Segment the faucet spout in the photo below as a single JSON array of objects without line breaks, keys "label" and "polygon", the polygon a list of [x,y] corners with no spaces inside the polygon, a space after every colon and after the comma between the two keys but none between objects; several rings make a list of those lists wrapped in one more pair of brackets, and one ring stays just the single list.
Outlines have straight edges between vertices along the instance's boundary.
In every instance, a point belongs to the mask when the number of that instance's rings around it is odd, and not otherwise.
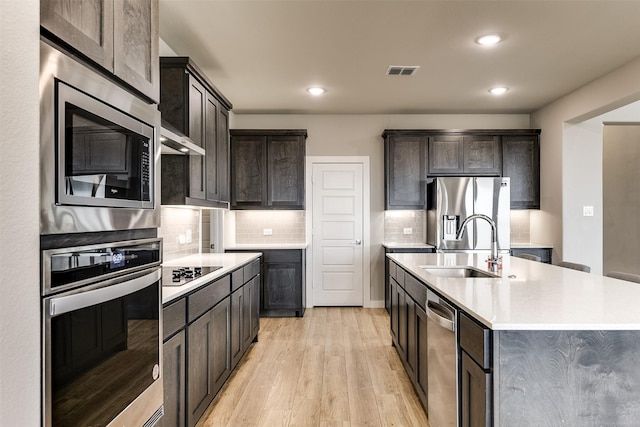
[{"label": "faucet spout", "polygon": [[491,237],[491,252],[489,260],[489,264],[492,271],[497,271],[499,264],[498,252],[497,243],[497,228],[495,223],[492,218],[486,215],[482,214],[474,214],[467,217],[462,223],[460,227],[457,232],[456,239],[460,240],[468,223],[473,220],[478,219],[482,219],[486,221],[490,224],[492,232]]}]

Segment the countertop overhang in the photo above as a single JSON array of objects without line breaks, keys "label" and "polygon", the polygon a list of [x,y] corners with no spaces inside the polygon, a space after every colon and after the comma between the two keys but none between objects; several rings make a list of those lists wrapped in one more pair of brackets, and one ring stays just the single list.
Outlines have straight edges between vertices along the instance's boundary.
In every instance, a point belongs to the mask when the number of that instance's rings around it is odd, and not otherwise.
[{"label": "countertop overhang", "polygon": [[163,267],[180,267],[184,266],[199,267],[204,267],[221,266],[221,268],[191,281],[184,285],[180,286],[162,286],[162,303],[167,304],[172,301],[197,289],[202,286],[223,276],[234,270],[240,266],[260,257],[262,253],[255,253],[243,252],[241,253],[226,253],[196,254],[169,261],[163,263]]},{"label": "countertop overhang", "polygon": [[447,299],[494,330],[640,330],[640,310],[637,305],[640,300],[640,285],[591,273],[586,273],[556,266],[503,255],[502,269],[497,273],[498,278],[456,278],[440,277],[427,272],[420,266],[469,266],[491,273],[487,268],[486,253],[401,253],[386,255],[392,260]]}]

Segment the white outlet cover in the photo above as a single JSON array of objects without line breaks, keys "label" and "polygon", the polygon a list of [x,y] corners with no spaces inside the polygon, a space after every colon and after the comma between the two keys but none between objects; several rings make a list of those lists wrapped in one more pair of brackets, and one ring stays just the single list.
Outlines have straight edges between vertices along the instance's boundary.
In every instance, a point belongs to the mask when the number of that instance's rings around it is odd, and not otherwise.
[{"label": "white outlet cover", "polygon": [[403,230],[403,234],[407,235],[412,234],[413,231],[412,228],[404,228]]},{"label": "white outlet cover", "polygon": [[272,235],[272,229],[270,228],[266,228],[264,229],[263,230],[263,235],[268,236]]},{"label": "white outlet cover", "polygon": [[178,243],[181,244],[185,244],[186,242],[186,236],[184,234],[180,234],[178,237]]},{"label": "white outlet cover", "polygon": [[188,229],[187,231],[186,229],[186,243],[191,243],[192,241],[192,230]]},{"label": "white outlet cover", "polygon": [[594,207],[592,206],[583,206],[583,216],[594,216]]}]

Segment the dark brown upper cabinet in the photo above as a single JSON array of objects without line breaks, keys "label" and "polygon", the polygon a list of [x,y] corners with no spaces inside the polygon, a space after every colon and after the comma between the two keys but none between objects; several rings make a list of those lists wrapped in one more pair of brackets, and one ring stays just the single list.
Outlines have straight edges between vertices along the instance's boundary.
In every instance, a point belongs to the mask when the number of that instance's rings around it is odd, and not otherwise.
[{"label": "dark brown upper cabinet", "polygon": [[500,176],[502,168],[500,137],[493,135],[436,135],[429,137],[429,167],[428,174],[435,176],[451,175],[462,176]]},{"label": "dark brown upper cabinet", "polygon": [[510,177],[511,189],[511,209],[540,209],[540,150],[539,131],[526,134],[502,137],[503,161],[503,170],[502,175],[506,177]]},{"label": "dark brown upper cabinet", "polygon": [[73,0],[47,0],[40,2],[41,16],[41,26],[44,30],[44,34],[55,41],[60,42],[101,68],[114,75],[120,80],[152,102],[157,103],[159,99],[159,66],[158,62],[159,40],[159,27],[158,0]]},{"label": "dark brown upper cabinet", "polygon": [[385,130],[383,134],[385,159],[385,209],[411,209],[420,210],[426,208],[426,191],[424,187],[427,180],[439,176],[503,176],[511,178],[511,209],[540,209],[540,190],[539,129],[438,130],[414,130]]},{"label": "dark brown upper cabinet", "polygon": [[427,149],[427,137],[423,135],[401,134],[388,134],[383,134],[385,142],[385,203],[386,209],[398,209],[417,210],[426,209]]},{"label": "dark brown upper cabinet", "polygon": [[162,188],[161,193],[162,205],[190,205],[214,207],[228,207],[229,198],[229,112],[232,107],[231,103],[227,100],[188,57],[162,57],[160,61],[161,99],[159,106],[163,121],[185,135],[196,145],[205,149],[205,156],[191,155],[163,154],[161,167],[162,175]]},{"label": "dark brown upper cabinet", "polygon": [[231,209],[304,209],[305,204],[304,167],[307,130],[238,130],[230,130],[231,140]]}]

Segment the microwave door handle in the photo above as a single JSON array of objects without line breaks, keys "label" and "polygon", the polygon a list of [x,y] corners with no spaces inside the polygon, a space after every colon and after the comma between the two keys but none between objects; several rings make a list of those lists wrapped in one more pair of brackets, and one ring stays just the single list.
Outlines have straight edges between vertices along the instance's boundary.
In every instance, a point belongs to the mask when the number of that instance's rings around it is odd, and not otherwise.
[{"label": "microwave door handle", "polygon": [[50,299],[50,316],[52,317],[93,305],[105,302],[114,299],[122,297],[140,290],[160,280],[162,271],[158,268],[151,273],[120,283],[88,291],[66,296],[54,297]]}]

